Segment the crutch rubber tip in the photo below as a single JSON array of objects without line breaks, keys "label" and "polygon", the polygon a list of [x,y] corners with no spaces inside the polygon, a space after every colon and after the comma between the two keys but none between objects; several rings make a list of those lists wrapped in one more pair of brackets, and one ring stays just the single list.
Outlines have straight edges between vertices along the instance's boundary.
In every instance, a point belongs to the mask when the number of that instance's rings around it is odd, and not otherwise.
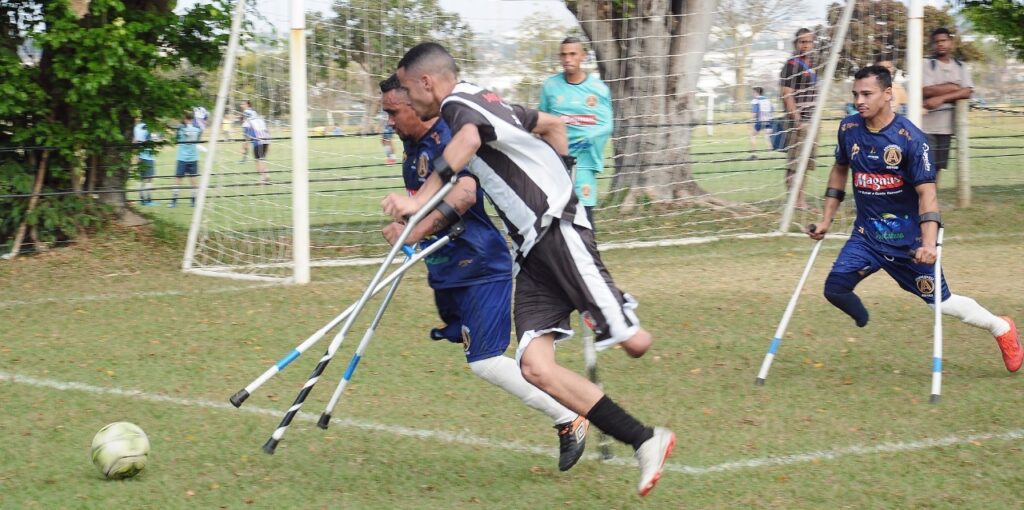
[{"label": "crutch rubber tip", "polygon": [[331,419],[331,415],[326,413],[322,413],[318,421],[317,426],[322,429],[327,429]]},{"label": "crutch rubber tip", "polygon": [[765,382],[765,379],[760,377],[757,377],[755,380],[755,386],[764,386]]},{"label": "crutch rubber tip", "polygon": [[614,458],[614,456],[606,445],[603,445],[600,450],[600,458],[603,460],[610,460]]},{"label": "crutch rubber tip", "polygon": [[247,399],[250,395],[249,392],[244,389],[240,390],[229,399],[231,403],[234,407],[239,408]]},{"label": "crutch rubber tip", "polygon": [[936,404],[938,403],[940,399],[940,395],[936,394],[932,394],[930,397],[930,403],[932,404]]},{"label": "crutch rubber tip", "polygon": [[271,437],[262,447],[263,451],[268,454],[274,454],[277,446],[280,441]]}]

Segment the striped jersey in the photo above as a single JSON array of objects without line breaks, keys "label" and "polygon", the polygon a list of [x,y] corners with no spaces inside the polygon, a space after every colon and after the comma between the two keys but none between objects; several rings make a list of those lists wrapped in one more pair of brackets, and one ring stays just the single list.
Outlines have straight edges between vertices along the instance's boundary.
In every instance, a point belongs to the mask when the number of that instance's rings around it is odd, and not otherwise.
[{"label": "striped jersey", "polygon": [[577,214],[577,201],[569,173],[557,152],[549,144],[530,133],[538,121],[539,111],[520,106],[507,104],[496,93],[462,81],[442,103],[441,109],[442,117],[454,135],[465,125],[476,125],[480,134],[481,146],[467,168],[477,179],[506,225],[518,258],[525,257],[555,219],[564,219],[586,228],[591,228],[585,214]]},{"label": "striped jersey", "polygon": [[270,136],[269,131],[263,118],[255,116],[248,116],[243,122],[242,126],[246,137],[255,145],[265,145],[270,143]]},{"label": "striped jersey", "polygon": [[752,112],[754,113],[756,122],[765,123],[772,121],[773,107],[770,99],[763,95],[760,95],[751,101],[752,107]]}]

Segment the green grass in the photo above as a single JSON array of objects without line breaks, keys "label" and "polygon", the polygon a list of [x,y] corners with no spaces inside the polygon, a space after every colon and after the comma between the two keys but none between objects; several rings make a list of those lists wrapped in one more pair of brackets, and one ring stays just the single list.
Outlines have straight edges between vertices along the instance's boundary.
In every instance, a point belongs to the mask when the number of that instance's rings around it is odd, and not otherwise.
[{"label": "green grass", "polygon": [[[646,357],[632,361],[620,352],[603,353],[599,364],[609,394],[643,421],[673,428],[680,438],[668,472],[649,499],[635,497],[636,469],[623,445],[613,447],[620,464],[585,460],[567,474],[556,470],[556,437],[547,420],[469,373],[458,346],[427,341],[426,332],[437,323],[422,269],[406,279],[334,416],[380,427],[335,426],[323,432],[307,421],[295,421],[274,457],[259,451],[280,417],[187,403],[202,399],[221,403],[358,297],[374,267],[322,269],[310,286],[265,286],[179,274],[180,247],[130,231],[113,231],[71,248],[0,264],[0,370],[6,373],[109,389],[124,388],[185,401],[177,402],[0,381],[0,428],[8,439],[0,463],[0,507],[5,508],[713,508],[1014,508],[1024,493],[1018,442],[1014,439],[962,440],[970,435],[1020,433],[1024,425],[1024,400],[1016,376],[1005,373],[994,341],[985,332],[946,319],[943,401],[928,405],[932,316],[928,308],[880,273],[858,288],[873,316],[867,328],[859,329],[820,296],[821,283],[841,243],[825,243],[764,388],[751,384],[812,244],[801,238],[730,241],[687,247],[605,252],[605,260],[621,287],[639,297],[642,323],[655,334],[656,346]],[[996,313],[1022,316],[1024,199],[1019,186],[979,187],[973,208],[946,210],[947,238],[943,258],[953,291],[973,297]],[[89,461],[89,444],[95,431],[115,420],[131,420],[146,429],[152,444],[150,466],[134,480],[105,482]],[[243,408],[285,410],[324,347],[325,340],[256,392]],[[318,415],[358,342],[368,317],[358,322],[303,410]],[[494,447],[398,434],[385,425],[491,440]],[[559,348],[559,360],[575,369],[583,369],[578,341]],[[883,445],[949,438],[961,438],[948,444],[901,451]],[[759,459],[811,453],[807,461],[747,467]],[[828,457],[814,452],[881,445],[880,449]],[[955,197],[944,185],[942,203]]]}]

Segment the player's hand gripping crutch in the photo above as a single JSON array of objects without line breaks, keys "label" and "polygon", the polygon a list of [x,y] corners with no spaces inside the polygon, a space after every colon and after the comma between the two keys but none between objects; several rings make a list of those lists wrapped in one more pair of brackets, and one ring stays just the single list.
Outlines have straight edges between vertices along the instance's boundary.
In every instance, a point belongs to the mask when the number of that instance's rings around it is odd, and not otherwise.
[{"label": "player's hand gripping crutch", "polygon": [[[589,380],[603,390],[597,374],[597,352],[592,331],[587,325],[581,313],[581,328],[583,335],[583,348],[584,360]],[[607,460],[613,458],[610,448],[608,436],[599,430],[599,450],[602,459]]]},{"label": "player's hand gripping crutch", "polygon": [[[771,341],[771,343],[755,380],[755,385],[759,386],[763,386],[771,364],[785,332],[789,321],[795,309],[799,296],[822,244],[824,238],[817,240],[814,246],[796,287],[790,299],[779,324]],[[810,225],[810,231],[814,232],[814,225]]]},{"label": "player's hand gripping crutch", "polygon": [[273,454],[280,441],[290,424],[301,409],[305,400],[333,357],[354,321],[368,300],[373,290],[381,280],[386,269],[391,263],[404,244],[413,228],[428,214],[434,209],[453,187],[457,179],[458,174],[452,174],[449,179],[410,219],[389,252],[384,261],[351,312],[340,330],[333,339],[328,348],[297,395],[292,405],[286,412],[277,428],[263,446],[264,453]]},{"label": "player's hand gripping crutch", "polygon": [[[366,348],[374,334],[382,318],[385,311],[391,300],[400,281],[400,277],[394,283],[385,296],[373,320],[367,329],[326,408],[321,415],[317,425],[322,429],[327,429],[333,412],[358,365]],[[461,235],[465,230],[465,226],[461,221],[450,227],[447,235],[434,242],[431,246],[439,243],[443,245]]]},{"label": "player's hand gripping crutch", "polygon": [[939,402],[941,391],[942,363],[942,353],[943,349],[941,304],[943,292],[942,287],[941,262],[941,254],[944,230],[941,224],[938,229],[936,244],[936,257],[934,268],[933,300],[934,304],[934,326],[933,361],[930,403],[935,404]]},{"label": "player's hand gripping crutch", "polygon": [[[355,308],[355,302],[341,313],[293,349],[245,387],[234,394],[229,400],[236,407],[240,407],[249,397],[253,393],[268,380],[282,370],[320,340],[331,330],[347,318]],[[371,295],[375,295],[401,276],[407,270],[442,247],[447,241],[445,237],[416,254],[408,245],[402,248],[410,257],[397,269],[377,284]]]}]

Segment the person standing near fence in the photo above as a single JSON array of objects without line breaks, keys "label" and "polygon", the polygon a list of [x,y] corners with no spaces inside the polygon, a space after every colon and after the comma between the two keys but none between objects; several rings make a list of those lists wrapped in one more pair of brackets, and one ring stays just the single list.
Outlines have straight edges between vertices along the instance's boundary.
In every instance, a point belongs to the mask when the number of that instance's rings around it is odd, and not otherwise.
[{"label": "person standing near fence", "polygon": [[192,111],[186,111],[183,116],[180,125],[176,128],[177,158],[175,175],[176,179],[176,186],[172,193],[172,200],[167,206],[171,208],[176,207],[182,181],[187,175],[189,179],[191,190],[191,205],[195,207],[195,200],[196,178],[198,174],[198,156],[199,140],[203,131],[194,124],[194,115]]},{"label": "person standing near fence", "polygon": [[593,209],[597,206],[598,191],[596,175],[603,171],[605,147],[613,130],[613,110],[609,87],[597,76],[586,73],[581,66],[587,55],[581,40],[576,37],[568,37],[560,44],[559,59],[564,72],[550,77],[543,82],[538,110],[558,117],[566,124],[570,155],[575,158],[575,173],[573,177],[577,198],[584,207],[588,218],[593,226]]},{"label": "person standing near fence", "polygon": [[756,143],[756,139],[759,133],[763,130],[769,147],[773,146],[771,140],[772,128],[773,106],[771,100],[764,95],[764,89],[758,85],[752,88],[755,97],[751,100],[751,106],[753,117],[753,122],[750,135],[751,149],[751,154],[750,159],[757,159],[756,153],[757,149]]},{"label": "person standing near fence", "polygon": [[[817,98],[817,74],[813,67],[811,58],[814,47],[815,35],[810,29],[800,28],[796,33],[794,39],[794,55],[786,61],[781,72],[781,92],[787,120],[783,127],[788,132],[787,145],[786,191],[792,191],[802,148],[805,143],[810,143],[812,147],[805,171],[812,171],[816,164],[816,133],[810,133],[810,123]],[[800,182],[797,191],[796,208],[803,210],[809,210],[803,189],[805,182]]]},{"label": "person standing near fence", "polygon": [[[511,323],[512,261],[504,236],[493,223],[485,210],[482,192],[471,175],[464,170],[445,204],[461,215],[465,229],[463,233],[426,260],[429,284],[434,290],[435,301],[443,326],[431,330],[429,338],[462,344],[468,366],[475,375],[511,394],[528,406],[544,413],[551,419],[558,433],[560,448],[559,469],[564,472],[575,465],[584,452],[589,422],[525,380],[514,360],[504,355],[510,342]],[[402,166],[402,173],[407,192],[413,196],[433,172],[435,159],[441,155],[451,138],[448,126],[438,117],[423,121],[412,108],[407,91],[402,88],[396,76],[392,76],[380,83],[383,110],[388,116],[387,121],[403,142],[405,155]],[[401,234],[405,225],[393,223],[385,227],[383,234],[391,243]],[[464,210],[457,199],[461,194],[475,195],[475,202]],[[433,228],[432,220],[443,219],[438,212],[435,218],[427,217],[419,224],[423,232]]]},{"label": "person standing near fence", "polygon": [[947,28],[941,27],[934,30],[931,35],[933,55],[925,60],[922,67],[923,105],[925,112],[922,118],[922,129],[928,136],[937,176],[943,170],[947,169],[951,139],[954,133],[954,118],[956,101],[969,98],[973,90],[973,82],[968,66],[952,56],[955,46],[954,38]]},{"label": "person standing near fence", "polygon": [[966,324],[986,330],[995,337],[1007,371],[1016,372],[1021,366],[1024,356],[1014,322],[1008,317],[997,317],[970,297],[951,293],[943,274],[939,283],[934,281],[938,234],[941,222],[935,182],[936,172],[929,159],[930,150],[925,134],[907,119],[891,111],[891,76],[885,67],[874,65],[859,70],[854,77],[853,96],[859,113],[845,118],[840,124],[834,164],[828,182],[822,220],[809,227],[808,234],[815,241],[824,238],[845,195],[846,181],[851,168],[856,211],[853,231],[838,256],[825,282],[824,293],[827,300],[852,318],[858,327],[866,326],[869,319],[868,311],[853,290],[858,284],[873,273],[883,269],[904,289],[933,307],[936,294],[941,296],[941,312],[959,319]]},{"label": "person standing near fence", "polygon": [[[149,147],[145,147],[138,153],[138,167],[140,180],[139,195],[140,200],[139,204],[143,206],[149,206],[154,205],[151,188],[152,188],[152,180],[155,175],[155,157],[153,149]],[[147,125],[138,118],[133,130],[133,143],[141,145],[152,141],[156,138],[149,131]]]},{"label": "person standing near fence", "polygon": [[270,184],[269,173],[267,169],[266,157],[269,151],[270,145],[270,134],[268,128],[264,119],[260,117],[255,110],[248,108],[243,111],[243,133],[247,141],[252,147],[253,157],[255,161],[255,166],[259,175],[259,180],[260,184]]}]

